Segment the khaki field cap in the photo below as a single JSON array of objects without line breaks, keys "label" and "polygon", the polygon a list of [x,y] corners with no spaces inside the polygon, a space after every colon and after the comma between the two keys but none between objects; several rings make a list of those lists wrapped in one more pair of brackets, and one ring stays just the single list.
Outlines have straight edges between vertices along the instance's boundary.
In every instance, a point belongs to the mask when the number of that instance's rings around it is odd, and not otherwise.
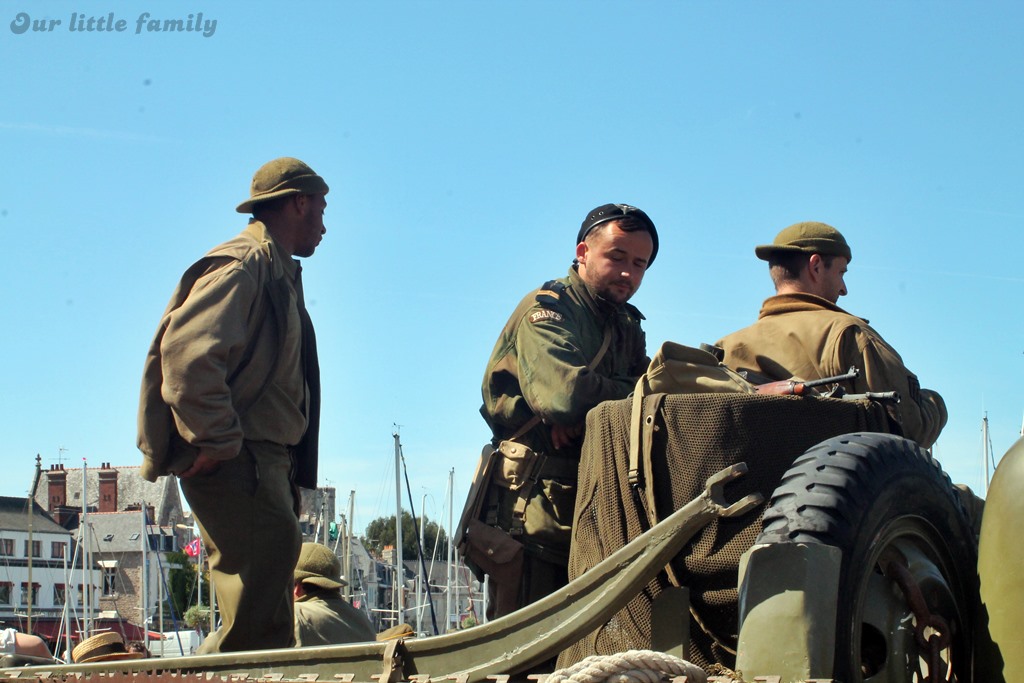
[{"label": "khaki field cap", "polygon": [[79,663],[143,658],[144,654],[140,652],[128,652],[120,634],[115,632],[104,632],[84,640],[72,650],[72,662]]},{"label": "khaki field cap", "polygon": [[755,253],[758,258],[766,261],[770,259],[772,253],[781,251],[813,253],[829,256],[844,256],[848,261],[852,260],[851,250],[842,234],[831,226],[818,222],[799,222],[780,231],[771,245],[760,245],[755,248]]},{"label": "khaki field cap", "polygon": [[339,559],[328,547],[317,543],[306,542],[302,544],[299,558],[294,573],[294,580],[328,589],[339,588],[349,584],[340,577],[341,567]]},{"label": "khaki field cap", "polygon": [[240,213],[249,213],[256,204],[272,199],[292,194],[327,194],[329,189],[325,181],[303,162],[292,157],[283,157],[268,162],[256,171],[251,183],[250,198],[238,205],[236,211]]}]

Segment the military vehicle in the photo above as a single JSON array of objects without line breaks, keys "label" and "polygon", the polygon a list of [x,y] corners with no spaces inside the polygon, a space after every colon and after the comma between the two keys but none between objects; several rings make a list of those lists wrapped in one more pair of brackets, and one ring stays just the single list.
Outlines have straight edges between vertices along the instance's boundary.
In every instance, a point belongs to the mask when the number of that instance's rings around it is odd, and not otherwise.
[{"label": "military vehicle", "polygon": [[1014,535],[1024,505],[1015,494],[1024,473],[1024,439],[1013,447],[996,470],[979,543],[958,493],[930,453],[894,433],[877,403],[810,396],[658,395],[643,397],[639,424],[630,400],[605,403],[590,412],[581,468],[569,585],[543,600],[495,621],[443,636],[338,646],[80,664],[18,666],[10,657],[0,665],[0,681],[159,681],[242,680],[367,682],[525,680],[557,655],[562,668],[591,656],[606,657],[633,650],[664,652],[695,663],[686,680],[752,681],[1023,681],[1021,554]]}]

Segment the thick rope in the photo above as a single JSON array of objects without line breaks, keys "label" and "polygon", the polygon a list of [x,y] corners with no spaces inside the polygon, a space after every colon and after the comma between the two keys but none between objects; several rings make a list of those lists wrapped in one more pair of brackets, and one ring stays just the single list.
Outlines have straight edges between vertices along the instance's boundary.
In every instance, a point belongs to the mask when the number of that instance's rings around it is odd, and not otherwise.
[{"label": "thick rope", "polygon": [[659,652],[647,650],[631,650],[626,652],[612,655],[593,655],[573,665],[556,671],[547,677],[545,683],[656,683],[675,676],[687,676],[687,683],[706,683],[706,674],[702,669],[686,661],[674,656]]}]

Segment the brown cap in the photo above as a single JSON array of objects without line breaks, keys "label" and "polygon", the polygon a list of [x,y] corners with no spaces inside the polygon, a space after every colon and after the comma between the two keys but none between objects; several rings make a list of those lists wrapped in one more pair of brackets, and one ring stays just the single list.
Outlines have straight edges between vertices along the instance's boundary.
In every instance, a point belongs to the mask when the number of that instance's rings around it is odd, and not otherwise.
[{"label": "brown cap", "polygon": [[98,661],[108,661],[143,658],[144,654],[140,652],[128,652],[120,634],[115,632],[104,632],[91,637],[78,644],[72,651],[72,662],[77,663],[82,663]]},{"label": "brown cap", "polygon": [[826,224],[818,222],[801,222],[792,225],[780,231],[771,245],[760,245],[755,248],[755,253],[758,258],[767,261],[774,252],[802,252],[811,254],[815,253],[823,255],[845,257],[848,261],[852,260],[852,252],[842,234],[835,228]]},{"label": "brown cap", "polygon": [[348,584],[341,576],[341,566],[338,557],[326,546],[317,543],[305,542],[302,546],[294,573],[294,580],[328,589],[339,588]]},{"label": "brown cap", "polygon": [[253,176],[249,198],[238,205],[236,211],[240,213],[250,213],[255,205],[268,200],[292,194],[327,194],[329,189],[325,181],[303,162],[292,157],[282,157],[264,164]]}]

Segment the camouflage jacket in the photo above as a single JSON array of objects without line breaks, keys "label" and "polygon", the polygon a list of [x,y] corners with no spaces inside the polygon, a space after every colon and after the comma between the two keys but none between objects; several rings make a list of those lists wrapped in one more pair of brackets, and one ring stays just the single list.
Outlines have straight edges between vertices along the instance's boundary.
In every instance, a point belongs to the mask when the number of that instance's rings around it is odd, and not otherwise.
[{"label": "camouflage jacket", "polygon": [[[571,267],[567,277],[548,282],[540,289],[525,296],[507,322],[494,347],[484,375],[482,414],[493,431],[495,442],[509,438],[536,414],[544,421],[521,440],[538,450],[551,453],[550,424],[574,425],[582,422],[588,411],[602,401],[625,398],[633,389],[638,376],[646,370],[649,360],[641,324],[642,314],[631,304],[615,304],[593,296],[575,270]],[[611,330],[611,345],[593,372],[587,367],[600,351],[606,326]]]},{"label": "camouflage jacket", "polygon": [[722,338],[716,345],[725,350],[724,364],[735,370],[750,370],[776,381],[796,377],[808,380],[842,374],[855,365],[862,373],[851,385],[843,384],[852,393],[895,391],[899,393],[902,402],[889,406],[890,414],[902,427],[905,436],[928,448],[935,442],[947,419],[945,403],[938,393],[920,387],[917,376],[906,368],[900,355],[864,320],[817,296],[799,293],[772,296],[764,302],[756,323]]}]

